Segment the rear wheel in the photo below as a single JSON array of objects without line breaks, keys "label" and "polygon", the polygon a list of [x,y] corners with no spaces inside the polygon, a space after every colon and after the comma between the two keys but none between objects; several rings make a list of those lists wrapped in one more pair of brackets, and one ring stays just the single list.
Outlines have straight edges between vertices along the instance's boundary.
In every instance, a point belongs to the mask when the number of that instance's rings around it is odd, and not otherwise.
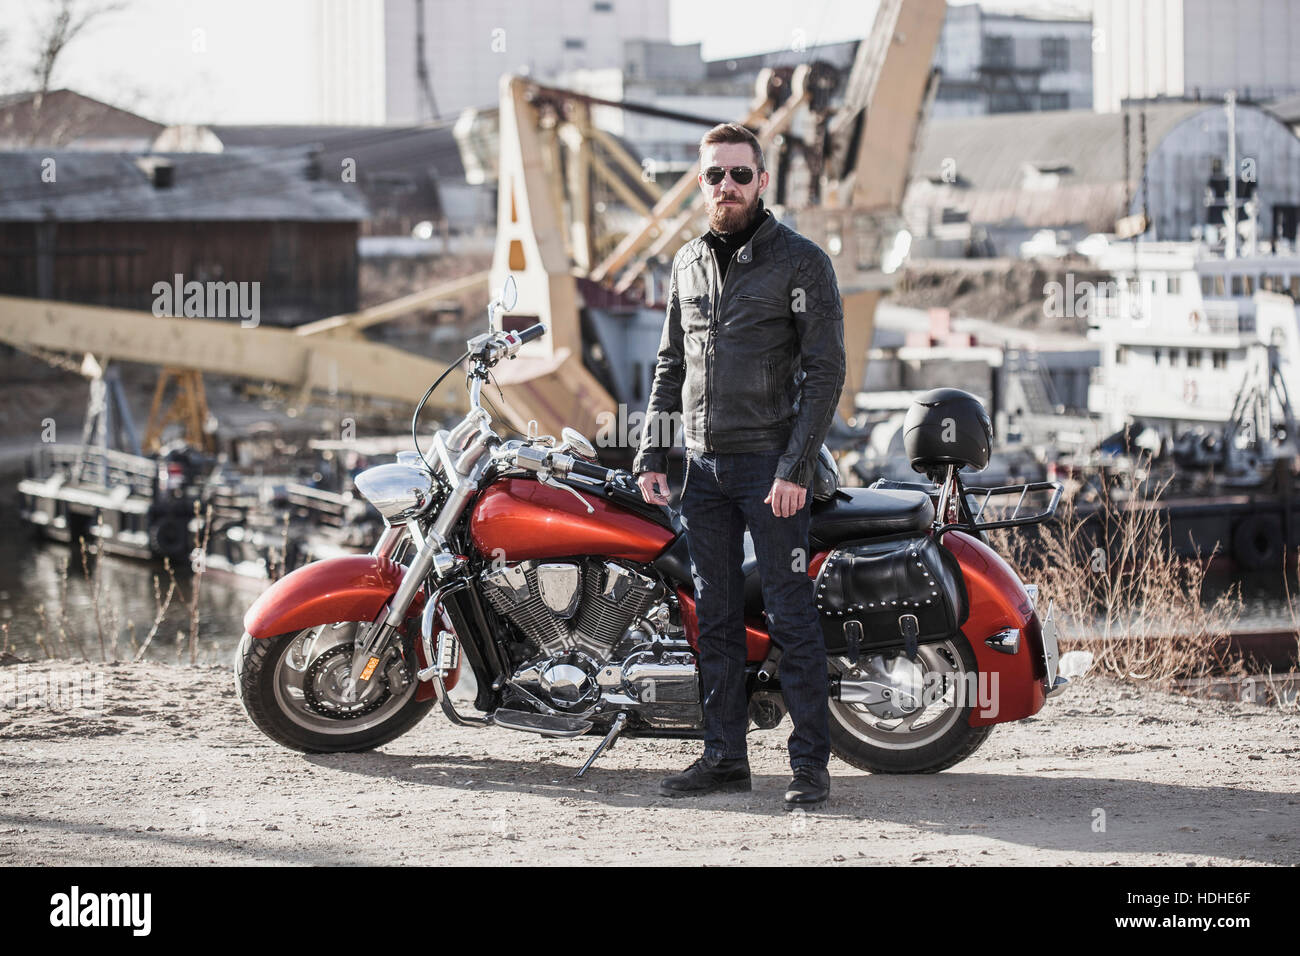
[{"label": "rear wheel", "polygon": [[342,692],[350,671],[354,635],[361,625],[352,621],[314,627],[265,639],[255,639],[245,632],[236,653],[236,688],[239,696],[253,724],[274,741],[296,750],[315,753],[364,751],[390,741],[412,728],[432,707],[435,700],[418,701],[413,648],[406,646],[404,654],[391,647],[357,701],[347,701]]},{"label": "rear wheel", "polygon": [[[831,699],[829,709],[832,752],[851,766],[874,773],[933,773],[949,768],[974,753],[992,731],[992,725],[972,727],[968,720],[975,704],[978,672],[974,654],[965,638],[959,634],[943,642],[920,645],[916,662],[909,661],[901,650],[864,656],[858,667],[867,679],[884,683],[901,692],[903,703],[909,693],[917,705],[910,709],[900,705],[900,694],[895,693],[891,704],[860,704]],[[845,657],[837,662],[846,669],[850,663]]]}]

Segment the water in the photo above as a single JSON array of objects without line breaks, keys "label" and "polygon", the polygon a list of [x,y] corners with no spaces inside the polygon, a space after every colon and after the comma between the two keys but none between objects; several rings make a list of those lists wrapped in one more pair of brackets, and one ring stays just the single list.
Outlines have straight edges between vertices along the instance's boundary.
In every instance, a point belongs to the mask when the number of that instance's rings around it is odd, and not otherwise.
[{"label": "water", "polygon": [[[165,599],[170,583],[163,565],[105,556],[97,573],[94,554],[89,556],[90,579],[83,573],[80,549],[38,539],[19,519],[11,501],[0,509],[0,624],[8,628],[6,649],[24,658],[83,657],[94,659],[132,659],[136,653],[132,640],[141,645],[154,623],[160,602],[155,595],[155,578]],[[242,633],[242,616],[265,584],[236,582],[205,573],[199,580],[197,608],[197,663],[229,662]],[[146,660],[190,662],[191,603],[196,576],[177,572],[177,588],[145,656]],[[98,572],[99,614],[96,621],[95,579]],[[184,635],[178,648],[177,633]]]},{"label": "water", "polygon": [[1248,572],[1227,572],[1214,570],[1206,575],[1202,596],[1202,606],[1208,606],[1235,583],[1240,585],[1241,614],[1233,630],[1283,630],[1300,627],[1300,587],[1293,572],[1284,579],[1281,567],[1277,569]]}]

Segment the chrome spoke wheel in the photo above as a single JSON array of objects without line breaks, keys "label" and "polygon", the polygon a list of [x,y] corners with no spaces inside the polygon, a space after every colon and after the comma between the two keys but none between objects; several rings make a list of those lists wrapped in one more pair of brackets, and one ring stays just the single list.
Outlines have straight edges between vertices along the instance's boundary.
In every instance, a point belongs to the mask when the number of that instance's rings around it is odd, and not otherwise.
[{"label": "chrome spoke wheel", "polygon": [[[893,702],[887,706],[833,700],[829,702],[831,718],[853,737],[871,746],[891,750],[910,750],[925,746],[943,737],[965,713],[964,689],[975,676],[966,667],[952,640],[921,645],[914,663],[900,650],[867,658],[862,669],[868,679],[887,684],[894,689]],[[910,698],[914,707],[900,707],[896,702]],[[847,670],[853,662],[840,657],[840,665]]]},{"label": "chrome spoke wheel", "polygon": [[355,622],[342,622],[305,629],[291,638],[275,665],[272,683],[275,703],[287,719],[305,730],[328,735],[354,735],[381,725],[406,704],[416,692],[417,681],[397,647],[390,647],[355,700],[348,700],[345,691],[350,674],[354,638],[361,625]]}]

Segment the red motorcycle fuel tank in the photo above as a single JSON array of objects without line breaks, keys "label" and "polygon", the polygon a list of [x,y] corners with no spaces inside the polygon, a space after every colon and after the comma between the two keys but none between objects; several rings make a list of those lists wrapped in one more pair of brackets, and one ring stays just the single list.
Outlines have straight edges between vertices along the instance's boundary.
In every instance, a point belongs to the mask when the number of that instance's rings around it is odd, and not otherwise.
[{"label": "red motorcycle fuel tank", "polygon": [[533,479],[511,477],[495,482],[480,495],[470,516],[469,532],[472,543],[485,557],[514,561],[591,554],[650,563],[674,538],[672,531],[600,497],[577,491],[594,509],[590,514],[570,491],[545,485]]}]

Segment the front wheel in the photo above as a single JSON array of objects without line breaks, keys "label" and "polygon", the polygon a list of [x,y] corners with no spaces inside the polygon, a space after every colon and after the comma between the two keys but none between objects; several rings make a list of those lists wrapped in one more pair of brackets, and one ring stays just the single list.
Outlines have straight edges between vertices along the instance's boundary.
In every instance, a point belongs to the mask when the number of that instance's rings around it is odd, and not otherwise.
[{"label": "front wheel", "polygon": [[[915,663],[901,651],[865,656],[858,666],[867,679],[884,683],[912,698],[917,705],[909,710],[894,704],[863,704],[831,699],[829,718],[832,751],[849,765],[874,773],[912,774],[937,772],[949,768],[974,753],[992,731],[992,725],[972,727],[968,719],[977,700],[977,666],[974,654],[965,638],[959,634],[943,642],[920,645]],[[848,667],[848,658],[839,659],[840,666]]]},{"label": "front wheel", "polygon": [[417,682],[412,648],[407,647],[405,657],[392,647],[357,700],[348,702],[342,692],[350,671],[354,635],[361,625],[354,621],[323,625],[264,639],[255,639],[245,632],[235,655],[236,690],[251,721],[270,738],[287,747],[307,753],[353,752],[374,748],[404,734],[429,712],[435,700],[416,700]]}]

